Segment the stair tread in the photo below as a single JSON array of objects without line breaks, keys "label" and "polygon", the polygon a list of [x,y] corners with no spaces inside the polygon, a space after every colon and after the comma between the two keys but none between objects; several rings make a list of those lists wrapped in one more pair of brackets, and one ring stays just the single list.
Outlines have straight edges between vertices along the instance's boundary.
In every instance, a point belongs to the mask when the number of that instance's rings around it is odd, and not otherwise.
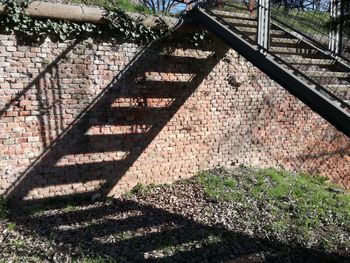
[{"label": "stair tread", "polygon": [[256,20],[256,17],[249,15],[251,14],[240,13],[232,12],[217,10],[211,10],[212,13],[221,18],[223,17],[232,18],[238,18],[248,20]]},{"label": "stair tread", "polygon": [[345,78],[350,77],[350,72],[334,71],[321,71],[314,70],[316,71],[306,71],[305,74],[310,76],[317,77],[323,77],[328,78],[326,77],[337,78]]},{"label": "stair tread", "polygon": [[331,84],[327,85],[324,86],[331,88],[335,88],[340,87],[350,89],[350,84]]},{"label": "stair tread", "polygon": [[291,50],[289,51],[293,50],[297,51],[302,50],[312,50],[317,51],[317,50],[311,47],[305,46],[288,47],[275,46],[271,46],[270,49],[274,51],[277,50]]},{"label": "stair tread", "polygon": [[[244,32],[248,32],[256,34],[257,30],[256,27],[252,27],[241,25],[237,26],[233,26],[237,29]],[[282,35],[285,33],[283,30],[276,30],[272,29],[274,30],[270,30],[270,33],[273,35],[277,35],[275,34]],[[227,24],[232,25],[231,23],[227,23]]]},{"label": "stair tread", "polygon": [[283,59],[288,63],[292,64],[307,65],[311,65],[309,66],[316,65],[331,65],[335,63],[335,61],[331,59],[313,58],[308,58],[297,56],[299,57],[287,57]]},{"label": "stair tread", "polygon": [[338,92],[344,93],[345,92],[349,92],[349,96],[350,94],[350,83],[349,85],[339,84],[327,84],[329,85],[324,85],[326,89],[331,90],[333,92],[339,93]]},{"label": "stair tread", "polygon": [[296,44],[300,42],[300,40],[292,37],[275,37],[271,39],[271,44]]},{"label": "stair tread", "polygon": [[285,42],[272,41],[270,45],[272,47],[289,48],[300,48],[311,49],[305,45],[301,44],[303,43],[299,43],[296,41],[287,43]]},{"label": "stair tread", "polygon": [[225,19],[222,21],[224,21],[229,24],[232,25],[240,26],[245,27],[253,27],[253,28],[257,27],[257,25],[256,21],[246,21],[239,19]]}]

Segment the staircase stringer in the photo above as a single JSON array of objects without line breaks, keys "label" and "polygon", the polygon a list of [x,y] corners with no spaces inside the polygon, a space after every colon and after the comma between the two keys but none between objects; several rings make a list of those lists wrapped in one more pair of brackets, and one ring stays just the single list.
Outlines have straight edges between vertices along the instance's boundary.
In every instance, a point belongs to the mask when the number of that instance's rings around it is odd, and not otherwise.
[{"label": "staircase stringer", "polygon": [[213,16],[208,14],[201,8],[195,8],[190,13],[194,21],[202,25],[220,38],[268,76],[279,84],[289,92],[300,100],[350,138],[350,112],[347,111],[326,95],[322,91],[321,87],[310,83],[301,75],[296,75],[294,71],[279,62],[274,56],[267,52],[264,55],[257,46],[251,44],[240,36],[240,35],[234,32],[227,26],[221,23]]}]

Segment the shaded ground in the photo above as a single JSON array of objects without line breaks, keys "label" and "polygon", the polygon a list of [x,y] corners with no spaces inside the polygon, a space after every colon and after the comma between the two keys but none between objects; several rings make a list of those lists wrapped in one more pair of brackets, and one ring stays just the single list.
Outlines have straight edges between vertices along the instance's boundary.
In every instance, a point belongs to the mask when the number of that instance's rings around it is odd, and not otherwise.
[{"label": "shaded ground", "polygon": [[[263,220],[270,220],[262,208],[257,210],[253,202],[248,205],[255,213],[249,213],[236,201],[221,200],[219,193],[214,199],[203,181],[203,175],[190,180],[186,180],[170,186],[144,187],[140,186],[126,196],[116,200],[99,201],[92,204],[90,200],[77,202],[57,203],[51,202],[45,207],[32,207],[25,213],[21,210],[15,208],[11,220],[2,220],[0,224],[0,262],[350,262],[350,251],[335,248],[329,249],[321,247],[319,243],[308,245],[296,239],[286,238],[272,231],[258,226],[264,226]],[[245,174],[250,171],[244,169],[235,174]],[[234,184],[225,181],[227,187],[233,188]],[[216,176],[224,178],[227,174],[221,172]],[[227,193],[218,183],[217,188]]]}]

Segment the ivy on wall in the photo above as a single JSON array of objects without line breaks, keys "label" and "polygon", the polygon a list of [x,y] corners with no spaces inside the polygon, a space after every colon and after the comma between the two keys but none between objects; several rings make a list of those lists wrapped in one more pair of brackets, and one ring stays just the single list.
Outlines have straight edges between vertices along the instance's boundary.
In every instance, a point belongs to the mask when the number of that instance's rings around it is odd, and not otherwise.
[{"label": "ivy on wall", "polygon": [[53,41],[63,41],[69,39],[74,39],[85,36],[113,39],[122,39],[128,41],[139,43],[146,43],[156,39],[164,37],[170,33],[165,24],[160,20],[163,25],[160,25],[160,29],[153,30],[144,26],[140,21],[136,21],[132,19],[124,12],[118,9],[114,9],[106,10],[105,14],[106,24],[102,25],[97,25],[89,23],[78,23],[60,20],[42,19],[31,18],[25,11],[31,1],[25,0],[0,0],[1,4],[5,5],[6,10],[6,14],[0,21],[0,32],[7,33],[16,34],[20,40],[33,43],[37,42],[41,42],[48,37]]},{"label": "ivy on wall", "polygon": [[[39,19],[30,17],[25,11],[31,1],[29,0],[0,0],[0,4],[4,5],[7,13],[0,20],[0,33],[15,34],[21,42],[26,43],[31,45],[41,43],[48,37],[54,42],[87,37],[91,37],[96,39],[109,40],[118,40],[127,41],[139,44],[145,44],[157,39],[168,38],[173,36],[166,23],[158,16],[159,24],[158,29],[150,29],[143,25],[141,20],[136,20],[132,19],[123,11],[117,8],[111,8],[105,11],[104,16],[106,23],[102,25],[98,25],[90,23],[77,23],[63,20]],[[198,47],[205,46],[210,39],[205,31],[199,30],[182,38],[182,42],[189,42]]]},{"label": "ivy on wall", "polygon": [[157,39],[163,38],[167,36],[171,33],[169,29],[163,20],[159,16],[160,26],[159,24],[160,29],[156,29],[158,30],[148,28],[141,23],[141,21],[136,21],[132,19],[124,12],[119,9],[106,10],[104,17],[108,21],[107,25],[109,29],[109,32],[114,31],[118,35],[123,36],[124,39],[135,42],[147,43]]}]

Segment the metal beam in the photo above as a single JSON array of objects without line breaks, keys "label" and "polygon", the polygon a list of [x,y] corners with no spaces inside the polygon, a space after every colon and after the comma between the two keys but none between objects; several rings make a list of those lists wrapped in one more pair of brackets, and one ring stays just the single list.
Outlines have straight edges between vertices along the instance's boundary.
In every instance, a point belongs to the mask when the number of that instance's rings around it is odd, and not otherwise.
[{"label": "metal beam", "polygon": [[251,44],[245,40],[238,34],[234,32],[227,26],[219,22],[215,16],[210,15],[200,8],[196,8],[190,12],[192,18],[198,23],[205,27],[220,38],[254,65],[300,100],[350,138],[350,113],[337,104],[330,98],[318,90],[318,86],[308,83],[303,77],[298,75],[290,69],[288,69],[272,55],[268,53],[262,54],[257,46]]}]

